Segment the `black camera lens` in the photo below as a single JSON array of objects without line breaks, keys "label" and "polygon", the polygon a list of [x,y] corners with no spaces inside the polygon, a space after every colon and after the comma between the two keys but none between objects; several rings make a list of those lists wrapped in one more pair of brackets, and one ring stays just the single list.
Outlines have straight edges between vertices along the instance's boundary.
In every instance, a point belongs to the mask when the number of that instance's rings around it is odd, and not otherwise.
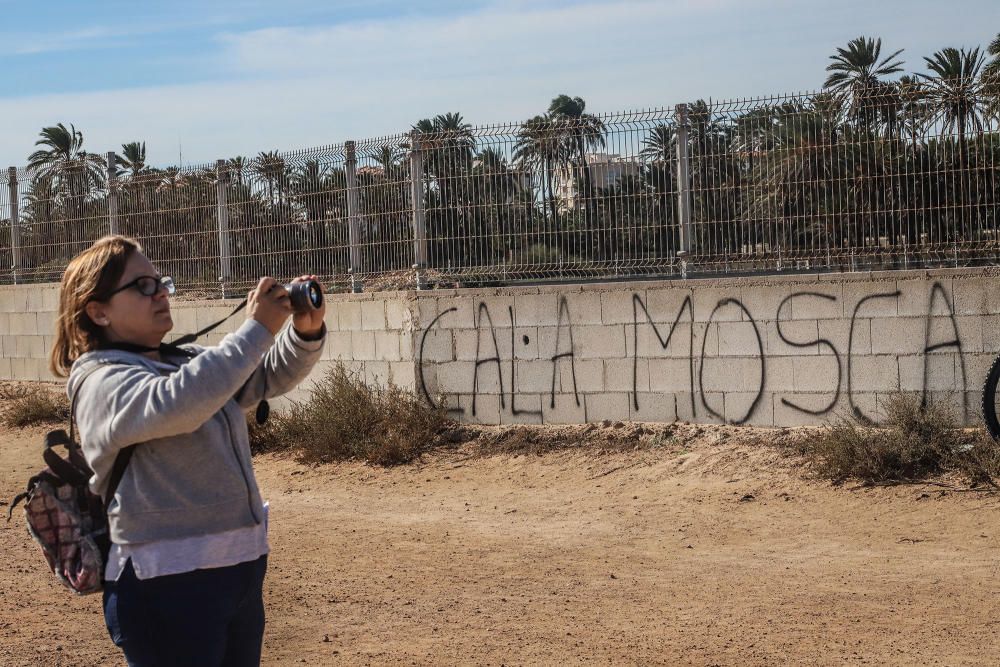
[{"label": "black camera lens", "polygon": [[286,285],[285,288],[289,293],[292,306],[295,312],[308,312],[312,310],[320,308],[323,304],[323,294],[321,286],[315,281],[309,280],[303,282]]}]

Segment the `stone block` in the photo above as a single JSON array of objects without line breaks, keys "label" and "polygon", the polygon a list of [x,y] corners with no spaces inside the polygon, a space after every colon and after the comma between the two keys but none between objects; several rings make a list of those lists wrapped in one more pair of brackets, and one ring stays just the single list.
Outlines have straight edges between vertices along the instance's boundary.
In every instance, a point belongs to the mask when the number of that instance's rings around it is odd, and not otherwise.
[{"label": "stone block", "polygon": [[730,300],[739,299],[740,291],[736,286],[725,288],[709,288],[703,287],[694,289],[694,318],[696,322],[708,322],[710,318],[714,322],[737,322],[747,320],[744,310]]},{"label": "stone block", "polygon": [[[601,311],[601,322],[605,324],[632,324],[634,320],[634,311],[633,296],[638,296],[645,304],[647,296],[645,291],[638,291],[616,292],[600,292]],[[645,316],[640,307],[638,311],[639,322],[645,321]]]},{"label": "stone block", "polygon": [[670,393],[640,392],[632,398],[630,394],[630,420],[636,422],[648,422],[667,423],[675,421],[677,417],[676,402],[675,396]]},{"label": "stone block", "polygon": [[320,358],[326,360],[341,360],[351,358],[353,353],[352,346],[352,336],[351,332],[331,331],[327,333],[323,352]]},{"label": "stone block", "polygon": [[[439,318],[434,326],[443,329],[471,329],[475,327],[479,317],[478,301],[469,296],[449,299],[438,299],[438,308]],[[493,320],[495,325],[506,321],[505,317],[498,320],[498,314],[491,312],[490,316]],[[488,326],[488,319],[484,317],[484,326]],[[424,327],[430,326],[432,320],[428,320]]]},{"label": "stone block", "polygon": [[514,390],[520,392],[544,394],[552,391],[553,371],[553,363],[549,360],[524,360],[515,362],[515,379]]},{"label": "stone block", "polygon": [[385,300],[377,299],[373,301],[365,301],[361,302],[361,322],[363,330],[376,331],[386,330]]},{"label": "stone block", "polygon": [[623,392],[613,393],[604,392],[585,395],[586,418],[588,422],[598,422],[603,420],[626,421],[630,420],[630,394]]},{"label": "stone block", "polygon": [[727,392],[724,399],[725,409],[725,418],[728,423],[762,426],[774,426],[772,394],[766,391],[759,394],[755,392]]},{"label": "stone block", "polygon": [[[475,361],[477,357],[477,347],[480,336],[480,332],[475,329],[467,329],[463,330],[454,330],[452,334],[454,341],[455,359],[462,361]],[[484,356],[493,356],[493,354],[488,354]]]},{"label": "stone block", "polygon": [[677,421],[694,422],[699,420],[701,416],[705,416],[706,413],[701,403],[697,390],[694,392],[674,392],[673,395]]},{"label": "stone block", "polygon": [[[778,309],[791,292],[788,286],[768,286],[754,285],[740,288],[739,295],[742,302],[750,312],[755,320],[760,324],[778,319]],[[779,318],[786,320],[794,319],[792,313],[792,302],[786,302]]]},{"label": "stone block", "polygon": [[37,334],[47,335],[54,334],[55,332],[56,313],[50,312],[39,312],[37,315]]},{"label": "stone block", "polygon": [[513,357],[516,359],[536,359],[540,358],[540,347],[538,337],[538,329],[535,327],[516,327],[513,332]]},{"label": "stone block", "polygon": [[766,336],[765,351],[768,356],[801,356],[819,354],[820,350],[817,342],[807,346],[791,345],[783,341],[781,335],[786,339],[795,343],[805,343],[819,339],[817,320],[803,320],[790,320],[778,322],[770,322],[760,325],[762,336]]},{"label": "stone block", "polygon": [[490,424],[501,424],[501,416],[500,395],[479,395],[475,396],[464,394],[460,398],[460,405],[465,411],[465,419],[471,423]]},{"label": "stone block", "polygon": [[8,335],[10,328],[10,318],[11,314],[7,312],[0,312],[0,335]]},{"label": "stone block", "polygon": [[649,369],[649,389],[653,392],[689,392],[697,389],[698,375],[698,359],[692,360],[684,358],[676,359],[648,359]]},{"label": "stone block", "polygon": [[425,330],[419,334],[419,339],[416,343],[417,363],[431,363],[448,362],[455,359],[452,335],[452,331],[434,328],[429,330]]},{"label": "stone block", "polygon": [[38,335],[30,335],[28,336],[20,336],[16,337],[15,350],[14,356],[27,358],[44,359],[46,356],[46,351],[44,347],[44,340],[42,336]]},{"label": "stone block", "polygon": [[[680,322],[689,322],[694,321],[694,293],[691,289],[683,288],[648,288],[644,303],[653,322],[670,324],[677,320],[680,314]],[[646,315],[640,307],[638,311],[639,322],[646,322]],[[684,305],[687,298],[692,298],[692,306],[690,310]]]},{"label": "stone block", "polygon": [[974,319],[979,319],[981,323],[982,351],[987,352],[996,353],[1000,352],[1000,315],[987,315]]},{"label": "stone block", "polygon": [[[953,297],[952,306],[956,315],[987,315],[996,314],[996,311],[991,310],[989,293],[997,291],[995,285],[990,283],[995,282],[984,278],[964,279],[959,278],[949,281],[951,289],[948,297]],[[946,310],[939,296],[937,300],[936,309]],[[924,298],[924,302],[928,303],[931,285],[928,283],[927,294]]]},{"label": "stone block", "polygon": [[[985,351],[984,338],[984,316],[959,316],[954,319],[958,330],[957,334],[963,353],[976,353]],[[954,338],[954,329],[950,323],[950,319],[945,319],[949,324],[941,334],[941,340],[936,340],[937,333],[935,329],[936,322],[932,323],[932,332],[931,345],[940,342],[945,342]]]},{"label": "stone block", "polygon": [[36,359],[22,358],[15,358],[11,360],[12,366],[12,374],[14,379],[26,381],[36,381],[40,380],[39,365],[40,360]]},{"label": "stone block", "polygon": [[[802,358],[798,357],[780,356],[782,357],[767,357],[765,371],[765,385],[768,391],[788,392],[794,390],[794,373],[796,365]],[[831,368],[835,368],[836,363],[831,354],[828,362]]]},{"label": "stone block", "polygon": [[0,379],[10,380],[15,379],[12,370],[12,359],[5,357],[0,358]]},{"label": "stone block", "polygon": [[[868,392],[872,393],[899,390],[899,372],[895,355],[869,355],[862,358],[853,357],[850,368],[850,385],[855,393]],[[845,364],[845,389],[848,385],[848,369]]]},{"label": "stone block", "polygon": [[604,362],[604,379],[603,390],[612,392],[633,391],[650,392],[650,362],[645,359],[608,359]]},{"label": "stone block", "polygon": [[413,324],[411,312],[409,308],[409,302],[398,299],[391,299],[385,302],[386,314],[386,325],[389,330],[410,330]]},{"label": "stone block", "polygon": [[543,424],[563,424],[586,423],[586,412],[583,394],[576,396],[571,392],[557,394],[553,397],[548,395],[542,395]]},{"label": "stone block", "polygon": [[508,397],[510,401],[505,410],[501,411],[500,418],[502,424],[542,424],[542,395],[536,394],[517,393],[514,397]]},{"label": "stone block", "polygon": [[477,368],[476,363],[472,364],[473,369],[469,385],[472,391],[481,394],[505,394],[510,392],[509,364],[488,362],[479,364]]},{"label": "stone block", "polygon": [[59,286],[48,287],[40,290],[42,297],[42,305],[41,310],[48,312],[58,312],[59,308]]},{"label": "stone block", "polygon": [[472,392],[475,373],[475,362],[453,361],[435,365],[435,369],[437,380],[437,390],[442,393],[454,393],[463,394]]},{"label": "stone block", "polygon": [[706,358],[700,368],[696,366],[696,377],[701,376],[701,387],[707,392],[718,392],[725,393],[733,391],[737,392],[758,391],[767,380],[766,359],[758,358]]},{"label": "stone block", "polygon": [[199,329],[197,322],[197,308],[189,307],[179,307],[173,306],[171,309],[171,315],[174,325],[172,333],[177,334],[186,334],[193,333]]},{"label": "stone block", "polygon": [[374,331],[375,347],[375,358],[382,361],[398,361],[401,359],[400,348],[400,333],[397,331]]},{"label": "stone block", "polygon": [[37,313],[41,311],[45,310],[43,296],[45,289],[28,289],[26,296],[26,307],[28,311]]},{"label": "stone block", "polygon": [[[843,284],[845,317],[849,320],[855,314],[855,309],[862,300],[867,299],[860,307],[857,312],[857,318],[896,317],[898,314],[898,304],[900,298],[888,295],[895,292],[896,288],[894,283],[869,283],[847,283]],[[887,295],[876,298],[869,298],[881,294]]]},{"label": "stone block", "polygon": [[955,364],[957,353],[937,352],[926,355],[922,354],[902,356],[898,357],[897,362],[899,370],[900,391],[916,391],[921,392],[925,390],[942,391],[952,391],[965,389],[960,386],[962,380],[960,373],[956,374]]},{"label": "stone block", "polygon": [[382,387],[387,386],[390,380],[390,363],[383,361],[373,361],[369,360],[364,362],[364,374],[365,382],[370,385]]},{"label": "stone block", "polygon": [[[839,319],[845,316],[845,305],[842,285],[834,284],[812,284],[798,286],[794,292],[789,290],[789,294],[798,294],[794,298],[790,299],[781,314],[781,319],[803,320],[820,319]],[[814,296],[819,293],[825,296]]]},{"label": "stone block", "polygon": [[397,362],[390,362],[389,366],[390,378],[392,383],[404,389],[415,391],[419,391],[418,383],[416,377],[416,370],[412,361],[401,361]]},{"label": "stone block", "polygon": [[[695,410],[692,417],[690,398],[681,393],[676,394],[678,418],[687,421],[694,423],[719,424],[724,423],[725,407],[725,394],[712,392],[699,392],[694,396]],[[708,406],[715,414],[709,412]]]},{"label": "stone block", "polygon": [[351,330],[351,355],[354,360],[372,360],[376,359],[375,340],[374,331]]},{"label": "stone block", "polygon": [[433,291],[429,294],[418,292],[411,311],[415,316],[414,326],[418,329],[425,330],[431,327],[438,315],[438,299],[433,295]]},{"label": "stone block", "polygon": [[[797,392],[793,393],[781,392],[772,393],[773,425],[780,427],[789,427],[821,425],[828,422],[836,413],[836,406],[830,406],[833,395],[827,392]],[[824,411],[819,414],[812,414],[819,411]]]},{"label": "stone block", "polygon": [[[829,341],[837,350],[840,355],[845,358],[849,351],[849,343],[852,343],[851,352],[854,356],[870,354],[872,349],[871,336],[871,320],[859,318],[854,322],[853,341],[851,339],[851,324],[850,319],[831,320],[821,320],[817,321],[819,338]],[[818,344],[819,354],[830,354],[829,347],[823,344]]]},{"label": "stone block", "polygon": [[514,298],[507,296],[494,297],[490,296],[477,300],[475,313],[474,326],[487,330],[491,325],[496,329],[505,328],[509,329],[512,325],[510,312],[509,308],[513,306]]},{"label": "stone block", "polygon": [[625,325],[595,325],[593,326],[578,326],[574,327],[573,335],[574,351],[578,359],[595,359],[626,358]]},{"label": "stone block", "polygon": [[960,359],[963,364],[966,376],[966,386],[971,390],[979,390],[983,385],[985,381],[989,370],[997,356],[994,354],[966,354]]},{"label": "stone block", "polygon": [[[559,320],[559,295],[555,293],[543,293],[541,294],[519,294],[515,296],[515,325],[535,327],[542,326],[548,327],[557,325]],[[572,322],[572,311],[570,317]]]},{"label": "stone block", "polygon": [[339,304],[329,300],[327,302],[327,310],[324,317],[324,321],[328,332],[339,331]]},{"label": "stone block", "polygon": [[832,355],[801,357],[783,358],[791,363],[791,376],[785,375],[781,382],[777,373],[772,374],[769,387],[778,392],[820,393],[825,392],[832,396],[837,392],[839,378],[841,388],[846,387],[846,368],[844,359],[840,359],[840,370],[838,370],[838,359]]},{"label": "stone block", "polygon": [[11,314],[10,319],[10,334],[16,336],[38,334],[37,317],[35,313],[16,312]]},{"label": "stone block", "polygon": [[356,301],[347,301],[340,304],[338,308],[338,328],[342,331],[357,331],[362,329],[362,320],[361,303]]},{"label": "stone block", "polygon": [[578,359],[571,365],[568,359],[562,359],[558,365],[556,388],[557,393],[561,390],[568,391],[573,391],[573,376],[575,372],[577,391],[581,393],[603,392],[604,388],[604,372],[603,361],[599,359]]},{"label": "stone block", "polygon": [[[679,322],[671,333],[671,323],[660,323],[652,324],[647,322],[639,324],[637,333],[631,325],[625,325],[626,357],[637,356],[641,358],[687,358],[691,356],[697,356],[700,350],[700,341],[692,339],[692,324],[688,322]],[[705,325],[695,325],[695,328],[703,329]],[[714,350],[717,352],[717,343]],[[713,332],[718,330],[713,327]]]},{"label": "stone block", "polygon": [[763,356],[765,352],[764,332],[759,324],[755,325],[749,321],[740,322],[718,322],[718,356],[725,357]]},{"label": "stone block", "polygon": [[[568,293],[563,297],[569,310],[571,320],[574,326],[581,325],[600,325],[602,321],[602,314],[601,293],[597,292]],[[620,294],[624,297],[624,289]]]},{"label": "stone block", "polygon": [[[872,354],[913,354],[922,352],[925,345],[925,331],[926,323],[924,318],[906,317],[896,317],[892,318],[874,318],[871,322],[871,336]],[[949,332],[948,337],[949,341],[954,338],[953,332]]]}]

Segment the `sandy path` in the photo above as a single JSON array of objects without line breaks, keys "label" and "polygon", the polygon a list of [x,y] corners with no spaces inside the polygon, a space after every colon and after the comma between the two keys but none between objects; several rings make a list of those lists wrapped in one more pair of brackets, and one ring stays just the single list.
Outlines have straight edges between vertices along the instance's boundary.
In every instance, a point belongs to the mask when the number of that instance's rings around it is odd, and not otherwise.
[{"label": "sandy path", "polygon": [[[774,451],[708,439],[682,454],[661,451],[597,456],[575,453],[467,460],[455,453],[415,466],[384,470],[354,464],[308,468],[272,455],[257,458],[260,484],[272,506],[272,557],[267,587],[268,621],[264,664],[659,664],[724,665],[823,664],[1000,665],[1000,498],[912,487],[853,491],[804,480]],[[77,600],[55,585],[16,515],[11,524],[0,523],[0,665],[123,665],[107,637],[96,596]],[[40,431],[0,432],[0,497],[9,499],[34,467]]]}]

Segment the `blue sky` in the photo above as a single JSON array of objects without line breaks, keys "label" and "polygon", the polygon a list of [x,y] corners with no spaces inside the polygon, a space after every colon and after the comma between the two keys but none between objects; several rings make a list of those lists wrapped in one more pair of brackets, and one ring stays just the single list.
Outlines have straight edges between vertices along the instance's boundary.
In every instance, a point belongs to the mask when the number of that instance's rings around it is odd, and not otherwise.
[{"label": "blue sky", "polygon": [[884,54],[903,47],[908,70],[924,71],[922,57],[946,46],[985,46],[1000,30],[1000,3],[995,0],[679,0],[434,0],[425,2],[338,0],[106,2],[0,0],[0,166],[23,164],[42,126],[63,122],[83,130],[87,149],[104,153],[132,140],[145,140],[152,164],[176,163],[181,148],[185,165],[273,149],[287,150],[404,131],[419,118],[457,110],[472,124],[521,120],[540,112],[559,93],[583,96],[593,112],[668,106],[702,97],[722,99],[818,89],[831,52],[860,34],[882,36]]}]

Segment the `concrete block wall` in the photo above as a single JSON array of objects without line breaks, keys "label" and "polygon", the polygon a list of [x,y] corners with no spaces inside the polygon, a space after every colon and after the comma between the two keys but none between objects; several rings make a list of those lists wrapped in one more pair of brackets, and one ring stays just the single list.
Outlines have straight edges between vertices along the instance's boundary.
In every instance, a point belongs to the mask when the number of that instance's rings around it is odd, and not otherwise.
[{"label": "concrete block wall", "polygon": [[[1000,296],[994,286],[1000,276],[993,268],[857,274],[836,274],[385,293],[330,296],[327,318],[329,340],[313,380],[340,361],[373,383],[393,382],[447,407],[455,418],[484,423],[566,423],[608,420],[723,422],[783,426],[820,423],[842,413],[877,419],[885,397],[901,390],[949,401],[968,423],[978,423],[982,384],[990,364],[1000,351]],[[57,302],[55,286],[0,287],[0,378],[48,380],[47,362]],[[176,335],[193,331],[225,316],[236,302],[177,300],[173,305]],[[242,322],[240,314],[201,342],[211,345]],[[308,381],[289,398],[304,398],[310,385]]]},{"label": "concrete block wall", "polygon": [[994,286],[1000,276],[995,269],[949,270],[756,277],[425,292],[416,296],[414,344],[418,389],[428,400],[443,401],[455,417],[483,423],[554,423],[610,420],[722,422],[777,426],[821,423],[839,415],[856,415],[878,422],[886,396],[902,391],[949,402],[968,424],[979,423],[982,384],[991,363],[1000,351],[1000,299]]}]

